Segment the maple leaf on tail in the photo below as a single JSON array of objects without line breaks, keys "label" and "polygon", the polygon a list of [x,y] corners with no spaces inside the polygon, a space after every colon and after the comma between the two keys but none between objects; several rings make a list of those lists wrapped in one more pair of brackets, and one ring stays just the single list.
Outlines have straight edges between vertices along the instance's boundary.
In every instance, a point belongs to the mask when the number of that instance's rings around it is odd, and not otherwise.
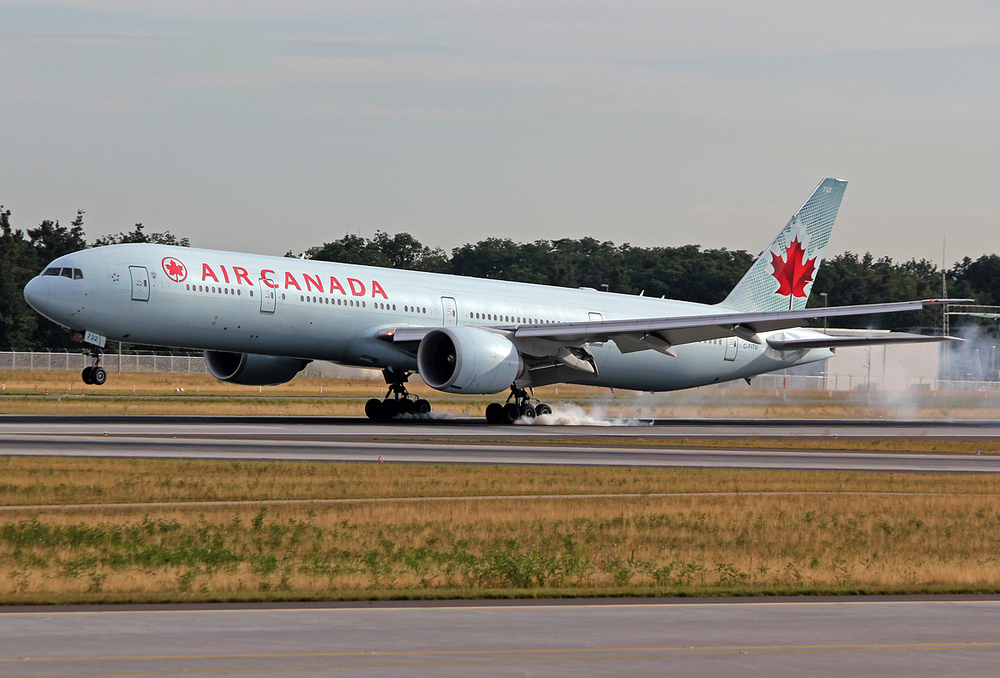
[{"label": "maple leaf on tail", "polygon": [[772,265],[774,269],[772,275],[779,281],[779,288],[776,293],[783,296],[806,297],[805,286],[814,279],[816,257],[803,261],[805,252],[801,245],[796,237],[785,251],[785,258],[780,257],[772,252]]}]

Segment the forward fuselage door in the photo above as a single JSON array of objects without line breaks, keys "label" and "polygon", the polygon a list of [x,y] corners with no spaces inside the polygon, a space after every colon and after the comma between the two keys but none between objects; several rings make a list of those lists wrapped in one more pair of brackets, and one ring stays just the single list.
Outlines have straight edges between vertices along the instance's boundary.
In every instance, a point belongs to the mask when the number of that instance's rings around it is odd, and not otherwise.
[{"label": "forward fuselage door", "polygon": [[452,326],[457,325],[457,316],[458,318],[456,299],[449,297],[441,297],[443,313],[443,326]]},{"label": "forward fuselage door", "polygon": [[726,346],[724,358],[727,361],[733,361],[736,359],[738,348],[738,337],[728,337],[726,340]]},{"label": "forward fuselage door", "polygon": [[143,301],[145,302],[149,300],[149,277],[147,268],[142,266],[129,266],[129,270],[132,284],[131,291],[131,299],[137,301]]},{"label": "forward fuselage door", "polygon": [[270,286],[266,280],[262,278],[259,281],[260,305],[260,312],[265,313],[274,313],[276,306],[276,293],[274,288]]}]

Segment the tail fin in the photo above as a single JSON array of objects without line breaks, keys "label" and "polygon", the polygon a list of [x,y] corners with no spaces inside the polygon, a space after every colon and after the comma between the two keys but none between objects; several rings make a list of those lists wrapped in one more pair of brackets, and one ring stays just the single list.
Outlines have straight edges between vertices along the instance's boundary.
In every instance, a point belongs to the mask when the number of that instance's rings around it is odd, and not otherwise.
[{"label": "tail fin", "polygon": [[847,183],[838,179],[827,178],[820,184],[720,305],[732,309],[745,312],[767,311],[805,308],[814,278],[819,268]]}]

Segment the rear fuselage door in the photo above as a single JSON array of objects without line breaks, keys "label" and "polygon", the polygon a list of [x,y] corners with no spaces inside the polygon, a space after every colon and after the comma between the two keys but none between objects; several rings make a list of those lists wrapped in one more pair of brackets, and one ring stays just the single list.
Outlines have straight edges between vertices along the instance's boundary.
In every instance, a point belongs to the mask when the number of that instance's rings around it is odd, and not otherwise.
[{"label": "rear fuselage door", "polygon": [[131,299],[137,301],[149,301],[149,277],[147,268],[142,266],[129,266],[129,270],[132,284],[131,291]]},{"label": "rear fuselage door", "polygon": [[263,313],[274,313],[276,306],[276,293],[274,288],[270,286],[264,278],[259,280],[260,304],[260,311]]},{"label": "rear fuselage door", "polygon": [[443,326],[452,326],[457,325],[457,308],[456,299],[449,297],[441,297],[443,313]]},{"label": "rear fuselage door", "polygon": [[735,361],[738,349],[738,337],[728,337],[726,340],[726,347],[724,359],[728,361]]}]

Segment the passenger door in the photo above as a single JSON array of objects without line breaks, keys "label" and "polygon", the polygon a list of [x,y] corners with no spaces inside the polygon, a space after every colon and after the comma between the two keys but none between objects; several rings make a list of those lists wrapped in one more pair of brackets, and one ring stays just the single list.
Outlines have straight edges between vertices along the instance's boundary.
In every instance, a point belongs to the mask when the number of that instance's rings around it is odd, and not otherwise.
[{"label": "passenger door", "polygon": [[449,297],[441,297],[443,313],[443,326],[452,326],[457,325],[457,316],[458,318],[456,299]]},{"label": "passenger door", "polygon": [[260,313],[274,313],[276,306],[276,293],[274,288],[268,285],[263,278],[259,280],[260,308]]},{"label": "passenger door", "polygon": [[724,359],[727,361],[735,361],[738,349],[738,337],[728,337],[726,340],[726,347]]},{"label": "passenger door", "polygon": [[129,270],[131,278],[131,300],[138,301],[148,302],[150,293],[149,288],[149,277],[147,268],[142,266],[129,266]]}]

